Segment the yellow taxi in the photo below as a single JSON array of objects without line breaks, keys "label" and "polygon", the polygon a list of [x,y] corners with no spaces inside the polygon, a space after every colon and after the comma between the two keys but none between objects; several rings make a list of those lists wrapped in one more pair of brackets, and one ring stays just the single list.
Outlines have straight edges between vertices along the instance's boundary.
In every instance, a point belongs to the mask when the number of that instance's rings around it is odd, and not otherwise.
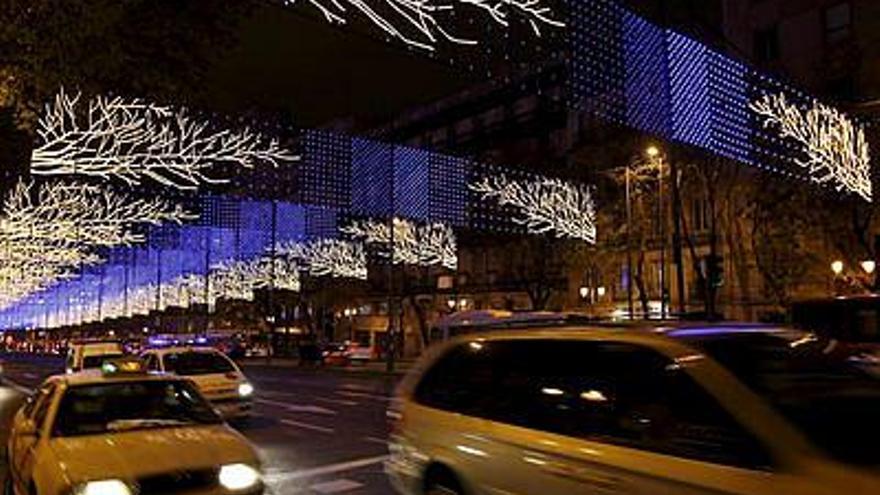
[{"label": "yellow taxi", "polygon": [[454,340],[427,357],[403,382],[389,412],[393,422],[387,471],[397,492],[409,495],[559,495],[582,494],[775,495],[880,494],[880,382],[836,349],[835,343],[783,328],[744,325],[631,329],[595,327],[491,333]]},{"label": "yellow taxi", "polygon": [[47,379],[15,416],[7,447],[9,471],[5,488],[6,495],[157,495],[161,494],[200,495],[261,495],[264,490],[257,454],[247,440],[226,424],[190,381],[176,376],[146,373],[139,360],[106,361],[101,369],[56,376]]}]

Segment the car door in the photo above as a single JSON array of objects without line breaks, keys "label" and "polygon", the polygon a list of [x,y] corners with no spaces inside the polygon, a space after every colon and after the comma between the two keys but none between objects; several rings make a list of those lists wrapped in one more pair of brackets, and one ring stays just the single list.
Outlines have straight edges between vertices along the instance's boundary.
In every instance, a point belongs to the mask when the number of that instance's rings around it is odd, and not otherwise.
[{"label": "car door", "polygon": [[506,372],[494,388],[500,392],[490,413],[494,418],[490,449],[497,457],[491,468],[489,493],[553,495],[557,494],[702,495],[779,493],[782,478],[773,475],[773,462],[765,448],[739,424],[675,362],[650,349],[626,343],[546,339],[498,342],[495,350]]},{"label": "car door", "polygon": [[52,403],[56,385],[50,383],[43,386],[35,393],[32,404],[25,407],[20,418],[19,427],[24,426],[29,432],[18,427],[13,434],[10,464],[13,470],[13,478],[22,490],[24,492],[28,482],[32,479],[33,469],[36,459],[38,446],[46,433],[44,427],[49,410]]}]

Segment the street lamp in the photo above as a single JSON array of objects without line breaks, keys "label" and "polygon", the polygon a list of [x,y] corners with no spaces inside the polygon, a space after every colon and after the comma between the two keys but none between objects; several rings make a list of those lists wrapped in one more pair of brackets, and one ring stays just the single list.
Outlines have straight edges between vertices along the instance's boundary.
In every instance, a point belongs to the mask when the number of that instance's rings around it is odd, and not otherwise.
[{"label": "street lamp", "polygon": [[844,266],[844,265],[843,261],[837,260],[836,260],[831,263],[831,267],[832,271],[835,275],[839,275],[843,272]]},{"label": "street lamp", "polygon": [[583,286],[579,288],[579,294],[582,300],[583,299],[587,299],[587,298],[589,294],[590,290],[587,286]]},{"label": "street lamp", "polygon": [[604,297],[606,293],[606,288],[603,286],[601,286],[597,288],[596,293],[597,291],[597,296],[600,298]]},{"label": "street lamp", "polygon": [[660,257],[660,288],[661,310],[661,318],[665,318],[667,314],[666,294],[667,284],[666,273],[667,275],[666,264],[666,211],[664,205],[663,163],[662,151],[655,145],[651,145],[646,148],[645,152],[652,162],[656,162],[658,186],[658,201],[657,218],[659,226],[661,242]]},{"label": "street lamp", "polygon": [[866,260],[861,262],[861,266],[864,271],[869,275],[873,274],[876,268],[876,262],[872,260]]}]

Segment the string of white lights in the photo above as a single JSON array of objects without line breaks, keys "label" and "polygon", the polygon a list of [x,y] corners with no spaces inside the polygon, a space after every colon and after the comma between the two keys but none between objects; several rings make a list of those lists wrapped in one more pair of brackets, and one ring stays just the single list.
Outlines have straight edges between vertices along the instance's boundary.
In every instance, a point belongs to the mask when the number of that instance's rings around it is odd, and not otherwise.
[{"label": "string of white lights", "polygon": [[306,243],[294,242],[280,243],[276,248],[276,256],[282,259],[287,259],[294,262],[310,275],[317,277],[349,278],[366,280],[368,275],[366,253],[363,244],[335,239],[321,239],[316,241]]},{"label": "string of white lights", "polygon": [[148,224],[157,225],[164,222],[181,222],[193,218],[178,206],[160,199],[134,199],[94,185],[55,182],[46,184],[34,191],[33,184],[20,181],[4,200],[0,226],[0,306],[7,306],[35,292],[42,290],[63,279],[69,278],[73,270],[101,262],[93,248],[127,246],[144,241],[143,235],[135,230],[135,226]]},{"label": "string of white lights", "polygon": [[259,162],[277,166],[279,162],[294,160],[299,158],[284,151],[276,139],[269,139],[248,129],[241,130],[217,129],[206,122],[193,119],[183,110],[148,103],[141,100],[99,96],[84,102],[81,93],[69,94],[62,89],[48,106],[38,123],[39,144],[32,152],[31,170],[34,175],[77,175],[119,180],[134,187],[147,180],[178,189],[194,189],[203,184],[225,183],[227,179],[209,176],[211,168],[221,163],[250,168]]},{"label": "string of white lights", "polygon": [[[419,49],[434,51],[439,40],[461,45],[477,45],[477,40],[461,37],[454,34],[455,14],[472,16],[462,11],[471,9],[484,16],[486,20],[508,28],[512,20],[517,19],[528,24],[535,36],[541,37],[543,28],[562,28],[566,25],[544,0],[385,0],[372,2],[368,0],[307,0],[330,24],[348,24],[352,11],[358,12],[389,36]],[[297,0],[283,0],[286,5],[294,5]]]},{"label": "string of white lights", "polygon": [[787,100],[785,94],[765,94],[751,104],[751,109],[762,119],[764,127],[776,129],[782,137],[797,142],[804,157],[795,159],[795,163],[806,170],[813,182],[821,184],[832,183],[837,191],[846,190],[856,194],[868,201],[872,201],[872,189],[869,147],[863,127],[838,110],[813,100],[811,107],[803,108]]},{"label": "string of white lights", "polygon": [[[441,223],[418,225],[406,219],[394,218],[394,234],[393,263],[426,266],[440,265],[451,270],[456,270],[458,266],[457,245],[456,235],[451,227]],[[370,246],[385,246],[384,250],[378,251],[381,256],[388,257],[388,245],[392,242],[388,222],[368,220],[353,222],[349,225],[341,228],[341,232]]]},{"label": "string of white lights", "polygon": [[559,238],[570,238],[583,240],[595,245],[597,237],[595,204],[589,187],[570,183],[561,180],[544,178],[521,181],[515,181],[502,176],[484,177],[469,186],[471,190],[480,194],[482,199],[496,199],[500,205],[514,207],[521,216],[513,218],[515,222],[526,227],[529,233],[536,234],[552,233]]},{"label": "string of white lights", "polygon": [[4,202],[3,214],[0,218],[0,242],[8,240],[43,240],[57,245],[72,246],[98,246],[105,247],[126,246],[145,241],[143,235],[131,229],[136,225],[158,225],[165,222],[181,223],[196,218],[180,207],[160,198],[136,199],[99,186],[77,183],[52,182],[38,188],[35,202],[32,195],[33,183],[18,182]]}]

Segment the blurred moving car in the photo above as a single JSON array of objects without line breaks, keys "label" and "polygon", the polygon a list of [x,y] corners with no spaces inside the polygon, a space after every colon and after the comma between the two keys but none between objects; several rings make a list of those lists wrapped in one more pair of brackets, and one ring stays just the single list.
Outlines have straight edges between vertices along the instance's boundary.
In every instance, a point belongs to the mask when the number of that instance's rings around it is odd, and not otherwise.
[{"label": "blurred moving car", "polygon": [[106,361],[102,369],[50,377],[14,417],[7,448],[11,476],[6,477],[5,495],[154,495],[174,493],[255,495],[263,493],[259,462],[255,451],[244,437],[226,425],[190,381],[179,377],[145,373],[139,360]]},{"label": "blurred moving car", "polygon": [[68,352],[65,364],[65,370],[68,374],[90,369],[100,368],[106,360],[118,359],[126,354],[122,343],[117,341],[81,341],[71,343]]},{"label": "blurred moving car", "polygon": [[356,342],[349,345],[345,353],[347,358],[350,362],[363,364],[376,358],[376,349],[372,346]]},{"label": "blurred moving car", "polygon": [[153,371],[172,373],[191,379],[197,386],[202,394],[219,410],[223,417],[229,420],[243,419],[250,416],[252,409],[252,399],[254,388],[235,362],[216,349],[199,347],[168,347],[148,350],[142,355],[148,370]]},{"label": "blurred moving car", "polygon": [[349,346],[343,343],[330,343],[323,346],[322,355],[322,364],[329,366],[346,366],[350,363],[348,354]]},{"label": "blurred moving car", "polygon": [[393,423],[387,471],[396,489],[403,494],[573,494],[577,493],[788,494],[880,493],[880,382],[850,366],[848,360],[825,353],[828,343],[803,332],[758,326],[734,326],[631,330],[596,327],[492,333],[455,340],[437,349],[404,380],[388,414]]}]

